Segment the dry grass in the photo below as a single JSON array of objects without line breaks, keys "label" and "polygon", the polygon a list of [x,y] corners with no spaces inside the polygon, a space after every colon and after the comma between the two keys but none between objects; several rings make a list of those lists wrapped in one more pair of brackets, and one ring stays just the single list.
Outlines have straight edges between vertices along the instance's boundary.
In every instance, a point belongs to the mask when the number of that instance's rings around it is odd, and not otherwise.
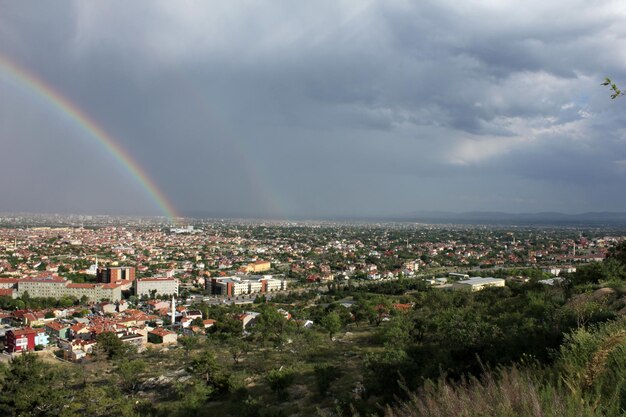
[{"label": "dry grass", "polygon": [[471,378],[452,384],[442,379],[437,383],[428,383],[419,393],[411,395],[410,400],[394,408],[389,407],[385,412],[385,417],[479,417],[494,416],[517,417],[590,417],[595,415],[592,409],[579,398],[538,381],[532,377],[530,373],[514,367],[499,371],[487,371],[481,380]]},{"label": "dry grass", "polygon": [[626,339],[626,331],[620,331],[605,340],[592,358],[587,368],[584,379],[584,387],[588,389],[593,386],[594,382],[606,371],[606,364],[609,354]]}]

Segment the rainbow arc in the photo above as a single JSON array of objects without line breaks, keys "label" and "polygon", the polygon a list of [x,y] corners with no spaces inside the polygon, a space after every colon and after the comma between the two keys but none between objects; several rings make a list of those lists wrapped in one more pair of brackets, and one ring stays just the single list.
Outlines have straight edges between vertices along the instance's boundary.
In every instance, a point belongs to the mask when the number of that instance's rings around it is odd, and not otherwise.
[{"label": "rainbow arc", "polygon": [[166,217],[173,221],[179,216],[174,206],[155,183],[145,170],[123,147],[120,143],[102,128],[88,115],[69,99],[34,74],[1,56],[0,57],[0,70],[19,85],[27,89],[41,99],[55,110],[60,112],[84,131],[118,161],[131,176],[137,181]]}]

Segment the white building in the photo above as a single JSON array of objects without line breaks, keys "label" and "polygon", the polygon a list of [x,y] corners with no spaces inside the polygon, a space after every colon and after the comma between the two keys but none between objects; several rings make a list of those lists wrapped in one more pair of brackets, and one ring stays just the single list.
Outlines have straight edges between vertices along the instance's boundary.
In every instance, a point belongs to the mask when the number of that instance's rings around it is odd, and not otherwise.
[{"label": "white building", "polygon": [[140,297],[144,295],[148,296],[152,296],[152,294],[159,295],[178,295],[179,282],[177,279],[164,277],[154,277],[150,278],[136,279],[134,282],[135,295]]},{"label": "white building", "polygon": [[254,276],[243,278],[237,276],[214,278],[207,280],[206,285],[207,289],[210,289],[213,294],[229,296],[236,296],[244,294],[263,293],[287,289],[287,282],[284,280],[275,279],[268,275],[264,276]]},{"label": "white building", "polygon": [[263,284],[261,281],[249,280],[248,279],[249,287],[249,293],[254,293],[261,292],[263,289]]},{"label": "white building", "polygon": [[459,291],[467,291],[472,292],[479,291],[485,288],[490,287],[505,287],[505,281],[504,279],[488,277],[484,278],[480,277],[472,277],[472,278],[465,280],[458,281],[453,283],[451,289]]}]

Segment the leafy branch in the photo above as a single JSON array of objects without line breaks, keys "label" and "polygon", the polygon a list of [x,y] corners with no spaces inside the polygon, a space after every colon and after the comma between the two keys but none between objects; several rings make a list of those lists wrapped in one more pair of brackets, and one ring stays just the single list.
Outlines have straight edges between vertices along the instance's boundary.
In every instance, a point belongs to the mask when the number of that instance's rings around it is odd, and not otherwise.
[{"label": "leafy branch", "polygon": [[625,93],[620,90],[615,83],[614,83],[607,77],[606,77],[604,82],[600,85],[606,86],[610,86],[610,90],[612,91],[611,98],[612,99],[616,99],[617,97],[625,95]]}]

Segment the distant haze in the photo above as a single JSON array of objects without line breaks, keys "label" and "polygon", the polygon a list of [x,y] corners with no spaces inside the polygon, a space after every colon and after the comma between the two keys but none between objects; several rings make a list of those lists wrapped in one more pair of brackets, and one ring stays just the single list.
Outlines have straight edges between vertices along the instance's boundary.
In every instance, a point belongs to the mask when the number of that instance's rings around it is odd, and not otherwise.
[{"label": "distant haze", "polygon": [[[0,0],[0,55],[37,75],[72,101],[120,143],[143,168],[180,213],[285,218],[403,217],[420,212],[626,212],[626,99],[612,101],[601,80],[607,75],[626,88],[626,8],[618,1],[435,2],[381,1],[206,1],[136,0],[27,2]],[[0,211],[97,213],[158,215],[162,213],[146,192],[109,153],[59,111],[37,97],[0,69]]]}]

